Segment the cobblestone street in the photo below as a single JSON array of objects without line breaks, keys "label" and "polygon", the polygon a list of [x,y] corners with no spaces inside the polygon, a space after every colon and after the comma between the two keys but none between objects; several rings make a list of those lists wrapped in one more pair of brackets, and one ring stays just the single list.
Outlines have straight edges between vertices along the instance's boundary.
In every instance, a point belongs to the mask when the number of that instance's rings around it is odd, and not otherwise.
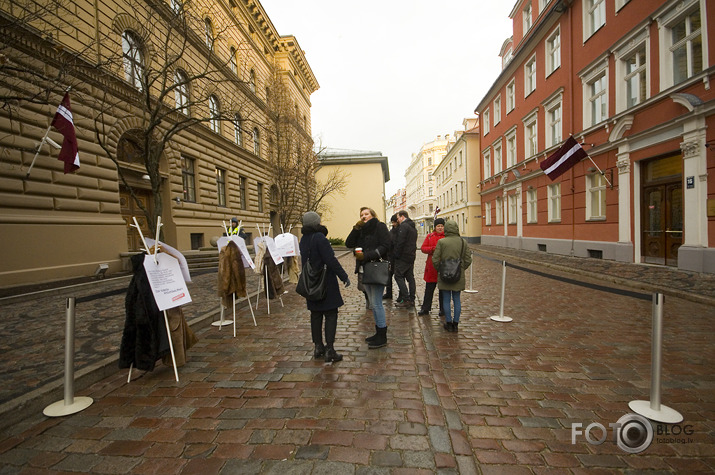
[{"label": "cobblestone street", "polygon": [[[231,327],[196,326],[200,342],[188,352],[189,362],[179,370],[178,384],[170,367],[160,366],[128,383],[126,370],[116,370],[116,358],[124,319],[123,294],[78,305],[77,368],[101,359],[114,359],[114,371],[77,394],[95,399],[85,411],[61,418],[46,418],[39,413],[8,429],[0,446],[0,473],[348,473],[624,473],[648,471],[686,473],[715,471],[715,431],[714,306],[671,296],[665,298],[663,335],[662,403],[680,412],[693,432],[686,437],[663,436],[665,425],[653,424],[654,440],[644,452],[631,455],[618,448],[611,434],[602,445],[590,445],[581,434],[572,445],[572,424],[613,423],[629,411],[628,401],[650,398],[652,301],[573,284],[516,269],[508,269],[504,313],[514,320],[505,324],[488,319],[500,311],[502,272],[500,262],[475,256],[471,277],[476,293],[462,293],[462,316],[458,334],[443,331],[436,309],[427,318],[387,303],[388,347],[369,351],[364,340],[375,324],[356,285],[351,255],[340,258],[354,284],[342,292],[347,304],[340,309],[336,347],[345,360],[331,365],[313,359],[306,303],[292,291],[271,303],[269,316],[263,297],[256,312],[256,327],[245,304],[241,306],[235,339]],[[3,402],[59,377],[62,371],[63,332],[51,327],[64,325],[64,299],[55,295],[57,309],[40,300],[0,306],[7,326],[3,327],[3,379],[17,379],[17,384],[2,388]],[[215,272],[195,276],[190,288],[193,302],[186,307],[187,321],[207,315],[216,320]],[[419,254],[415,274],[421,299],[424,256]],[[26,334],[32,328],[31,349],[13,334]],[[599,285],[619,287],[604,279]],[[542,266],[544,274],[559,272]],[[92,339],[93,329],[104,336]]]}]

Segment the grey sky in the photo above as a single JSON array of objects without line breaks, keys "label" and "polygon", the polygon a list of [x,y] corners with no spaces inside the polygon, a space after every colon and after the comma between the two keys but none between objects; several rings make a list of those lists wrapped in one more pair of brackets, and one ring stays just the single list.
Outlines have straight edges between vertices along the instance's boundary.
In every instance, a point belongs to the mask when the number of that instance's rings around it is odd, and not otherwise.
[{"label": "grey sky", "polygon": [[391,180],[385,185],[388,196],[404,185],[404,172],[415,152],[438,135],[451,134],[462,128],[462,119],[473,116],[474,109],[502,69],[498,54],[502,44],[511,34],[511,21],[508,16],[515,3],[509,0],[364,0],[357,2],[337,0],[260,0],[280,35],[295,35],[320,85],[320,89],[312,95],[312,134],[324,147],[379,151],[389,158]]}]

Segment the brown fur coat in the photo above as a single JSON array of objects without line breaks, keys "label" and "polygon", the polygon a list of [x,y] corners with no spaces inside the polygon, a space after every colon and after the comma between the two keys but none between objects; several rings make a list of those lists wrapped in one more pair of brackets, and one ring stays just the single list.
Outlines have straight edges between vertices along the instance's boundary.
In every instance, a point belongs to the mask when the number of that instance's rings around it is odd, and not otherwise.
[{"label": "brown fur coat", "polygon": [[244,266],[242,260],[241,253],[238,247],[234,242],[230,241],[221,251],[219,257],[218,280],[218,294],[222,299],[222,305],[227,308],[232,306],[232,296],[234,293],[238,297],[246,297],[246,279]]}]

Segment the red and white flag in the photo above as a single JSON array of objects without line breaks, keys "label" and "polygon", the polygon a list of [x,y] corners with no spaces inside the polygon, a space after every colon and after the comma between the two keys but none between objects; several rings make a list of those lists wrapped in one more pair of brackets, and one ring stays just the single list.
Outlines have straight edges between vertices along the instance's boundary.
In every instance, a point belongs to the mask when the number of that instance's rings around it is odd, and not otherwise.
[{"label": "red and white flag", "polygon": [[559,149],[544,161],[540,163],[540,167],[551,180],[554,180],[571,168],[577,163],[588,156],[586,152],[574,138],[570,136]]},{"label": "red and white flag", "polygon": [[434,218],[432,219],[436,219],[439,212],[441,211],[439,207],[437,207],[439,206],[435,207],[434,214]]},{"label": "red and white flag", "polygon": [[62,134],[64,138],[58,159],[64,162],[64,173],[66,174],[75,171],[80,167],[80,163],[78,153],[78,147],[72,114],[71,110],[69,92],[65,95],[55,115],[51,124]]}]

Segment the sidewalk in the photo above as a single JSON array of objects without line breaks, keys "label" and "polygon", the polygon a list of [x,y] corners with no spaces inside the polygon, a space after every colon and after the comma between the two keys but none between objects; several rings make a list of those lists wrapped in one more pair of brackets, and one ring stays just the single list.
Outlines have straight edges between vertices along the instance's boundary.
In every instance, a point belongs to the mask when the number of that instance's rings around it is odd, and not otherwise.
[{"label": "sidewalk", "polygon": [[[172,368],[162,366],[128,383],[115,364],[124,320],[123,294],[78,306],[75,367],[96,376],[88,385],[76,385],[76,395],[93,397],[94,403],[80,414],[48,419],[41,412],[23,413],[29,401],[3,413],[5,422],[22,413],[22,420],[5,429],[0,451],[0,473],[351,473],[613,473],[648,470],[663,472],[712,472],[715,468],[712,407],[715,403],[713,279],[659,268],[472,246],[475,256],[471,282],[478,293],[462,293],[462,317],[459,334],[444,333],[435,312],[426,318],[388,305],[388,347],[369,351],[363,340],[375,326],[355,285],[342,291],[347,305],[341,308],[336,346],[346,359],[331,366],[313,359],[305,302],[289,287],[282,303],[272,300],[270,316],[261,298],[254,328],[249,310],[242,305],[235,339],[231,327],[215,328],[206,324],[217,318],[216,273],[195,276],[189,288],[193,301],[185,310],[200,339],[175,382]],[[77,289],[24,302],[0,303],[3,320],[3,406],[62,378],[65,294]],[[628,401],[650,398],[651,301],[549,278],[517,267],[605,286],[647,293],[663,284],[665,294],[662,403],[680,412],[692,431],[688,438],[658,436],[642,454],[627,454],[610,439],[600,445],[589,445],[582,435],[571,445],[571,424],[612,423],[628,412]],[[502,277],[500,259],[515,267],[508,267],[504,314],[514,318],[512,323],[496,323],[487,317],[499,313]],[[422,297],[424,256],[419,255],[416,269],[418,296]],[[124,288],[128,281],[106,281],[100,291]],[[355,284],[350,256],[340,258]],[[96,287],[79,289],[82,296],[99,292]],[[48,403],[63,399],[61,388]]]}]

